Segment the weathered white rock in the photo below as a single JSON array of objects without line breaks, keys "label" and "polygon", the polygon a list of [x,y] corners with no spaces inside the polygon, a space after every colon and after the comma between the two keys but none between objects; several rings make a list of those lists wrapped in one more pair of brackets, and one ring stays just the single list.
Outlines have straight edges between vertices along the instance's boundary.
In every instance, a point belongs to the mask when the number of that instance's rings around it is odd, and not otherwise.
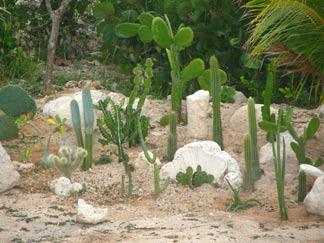
[{"label": "weathered white rock", "polygon": [[72,80],[68,81],[67,84],[66,82],[64,86],[66,87],[64,88],[74,88],[78,87],[78,82],[74,80]]},{"label": "weathered white rock", "polygon": [[79,183],[71,183],[69,179],[65,177],[61,177],[59,178],[54,180],[50,183],[50,187],[55,193],[55,194],[63,196],[69,196],[79,192],[82,190],[82,185]]},{"label": "weathered white rock", "polygon": [[304,206],[307,212],[314,214],[321,215],[319,216],[324,216],[324,174],[316,179],[314,184],[311,190],[307,195],[305,198],[304,202]]},{"label": "weathered white rock", "polygon": [[28,170],[35,167],[36,166],[32,163],[23,163],[16,161],[14,161],[12,162],[14,167],[17,171],[21,171]]},{"label": "weathered white rock", "polygon": [[10,157],[5,150],[0,141],[0,193],[4,192],[12,188],[16,185],[17,185],[20,177],[20,175],[15,169],[11,161]]},{"label": "weathered white rock", "polygon": [[189,139],[194,139],[201,140],[206,139],[208,134],[207,119],[207,114],[209,102],[209,92],[204,90],[199,90],[193,94],[186,97],[187,105],[187,119],[188,117],[187,134]]},{"label": "weathered white rock", "polygon": [[318,168],[314,166],[307,164],[300,164],[300,167],[299,172],[302,171],[304,171],[306,174],[306,176],[310,176],[314,178],[317,178],[324,175],[324,172]]},{"label": "weathered white rock", "polygon": [[87,204],[83,199],[79,199],[78,202],[78,207],[77,214],[76,218],[77,222],[87,224],[97,224],[108,220],[108,209],[106,208],[95,208],[91,205]]},{"label": "weathered white rock", "polygon": [[163,179],[170,177],[171,180],[175,180],[178,172],[185,172],[188,167],[192,167],[193,171],[196,171],[198,165],[200,165],[202,170],[203,171],[214,176],[214,183],[215,183],[223,187],[228,187],[227,183],[225,179],[227,179],[234,188],[240,187],[242,183],[241,173],[237,161],[224,151],[221,150],[218,144],[212,141],[201,141],[197,142],[190,143],[176,151],[173,161],[166,164],[161,168],[160,173],[160,178]]},{"label": "weathered white rock", "polygon": [[246,103],[247,101],[247,97],[240,91],[235,91],[234,98],[233,96],[234,100],[234,103],[240,104],[242,103]]},{"label": "weathered white rock", "polygon": [[[265,164],[273,161],[274,158],[273,157],[272,145],[271,143],[267,143],[261,147],[259,151],[259,156],[260,164]],[[290,143],[295,141],[288,132],[284,132],[280,134],[281,141],[281,145],[284,137],[285,143],[286,155],[287,159],[296,157],[295,156],[295,154],[290,145]],[[275,148],[276,150],[276,145]]]},{"label": "weathered white rock", "polygon": [[[143,151],[139,153],[137,158],[135,159],[134,164],[136,168],[145,168],[149,166],[152,166],[152,164],[147,160],[145,156],[144,151]],[[161,165],[161,163],[158,157],[156,157],[156,161],[154,162],[158,165]],[[149,151],[148,150],[149,155],[153,158],[153,154]]]}]

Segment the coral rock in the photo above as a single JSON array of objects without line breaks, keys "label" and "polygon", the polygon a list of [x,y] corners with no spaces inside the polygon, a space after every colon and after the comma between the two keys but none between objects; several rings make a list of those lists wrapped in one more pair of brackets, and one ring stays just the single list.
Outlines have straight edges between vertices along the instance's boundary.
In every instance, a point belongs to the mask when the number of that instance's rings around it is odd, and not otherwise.
[{"label": "coral rock", "polygon": [[75,183],[71,184],[70,180],[68,178],[64,177],[60,177],[60,178],[54,180],[50,183],[50,187],[57,195],[68,196],[72,195],[72,194],[80,192],[82,189],[82,185],[79,183]]},{"label": "coral rock", "polygon": [[78,202],[78,208],[76,220],[80,223],[91,224],[97,224],[108,220],[108,209],[106,208],[95,208],[91,205],[87,204],[83,199],[79,199]]},{"label": "coral rock", "polygon": [[171,180],[175,180],[178,172],[186,172],[186,169],[190,166],[195,171],[200,164],[202,171],[203,171],[214,176],[214,183],[215,183],[223,187],[227,187],[227,183],[225,179],[227,179],[231,185],[235,188],[241,187],[242,181],[241,175],[237,161],[224,151],[222,151],[217,143],[212,141],[200,141],[196,142],[190,143],[179,149],[176,151],[173,161],[166,164],[162,167],[160,171],[160,175],[161,179],[165,179],[169,177]]}]

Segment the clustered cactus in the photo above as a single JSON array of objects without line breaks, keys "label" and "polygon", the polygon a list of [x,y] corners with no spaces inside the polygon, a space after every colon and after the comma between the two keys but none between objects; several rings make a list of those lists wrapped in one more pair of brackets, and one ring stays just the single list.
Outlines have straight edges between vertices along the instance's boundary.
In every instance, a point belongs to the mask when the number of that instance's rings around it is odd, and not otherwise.
[{"label": "clustered cactus", "polygon": [[82,129],[81,126],[81,118],[78,103],[73,99],[70,104],[73,124],[77,139],[79,147],[83,147],[88,151],[87,156],[82,166],[82,170],[87,170],[92,167],[93,151],[93,134],[94,116],[93,105],[90,90],[87,88],[83,88],[82,92],[83,108],[84,113],[85,135],[85,141],[83,141]]},{"label": "clustered cactus", "polygon": [[78,147],[75,153],[74,160],[72,160],[72,151],[70,148],[66,147],[61,147],[59,150],[59,156],[52,154],[49,155],[49,159],[58,170],[63,173],[64,177],[65,177],[71,180],[72,173],[78,168],[80,167],[83,162],[84,158],[86,157],[88,153],[87,152],[84,148]]}]

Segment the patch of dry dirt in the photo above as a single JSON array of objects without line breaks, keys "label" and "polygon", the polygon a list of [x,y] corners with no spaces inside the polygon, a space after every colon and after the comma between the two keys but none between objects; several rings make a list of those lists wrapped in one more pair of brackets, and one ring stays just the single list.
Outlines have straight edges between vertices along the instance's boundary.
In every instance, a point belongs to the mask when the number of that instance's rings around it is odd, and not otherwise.
[{"label": "patch of dry dirt", "polygon": [[[272,163],[261,165],[265,173],[257,183],[255,192],[249,194],[241,193],[242,199],[255,198],[260,201],[261,205],[236,213],[226,212],[227,205],[234,200],[230,191],[207,184],[193,190],[175,183],[170,184],[160,197],[153,196],[153,168],[136,168],[133,173],[134,196],[130,198],[121,198],[120,193],[121,176],[124,172],[123,166],[117,162],[117,158],[113,157],[112,164],[94,165],[92,170],[87,172],[77,171],[73,176],[73,181],[85,185],[86,191],[77,196],[67,198],[54,195],[47,186],[50,181],[61,175],[54,169],[42,170],[38,162],[42,154],[41,148],[32,137],[24,140],[32,150],[29,162],[35,163],[35,168],[21,173],[21,180],[16,188],[0,195],[0,242],[64,242],[68,243],[81,242],[128,242],[132,243],[155,242],[253,242],[324,242],[324,222],[322,218],[307,214],[301,205],[296,204],[296,196],[298,163],[294,158],[287,161],[285,194],[289,220],[285,222],[280,221],[274,175]],[[151,128],[147,142],[150,149],[155,150],[161,159],[166,152],[166,136],[169,128],[160,126],[158,122],[161,116],[169,111],[170,104],[166,101],[150,101]],[[238,160],[243,172],[244,168],[242,141],[238,141],[229,126],[230,116],[241,106],[236,104],[222,104],[223,131],[225,150]],[[86,202],[99,207],[108,207],[110,221],[93,226],[80,224],[75,221],[78,198],[83,198]],[[324,130],[322,125],[318,134],[309,144],[308,151],[315,157],[323,153],[324,143]],[[32,122],[40,128],[46,138],[52,128],[41,113],[41,108],[45,101],[54,97],[49,97],[38,101],[40,111]],[[294,124],[301,128],[316,112],[295,108]],[[13,144],[21,149],[24,145],[19,139],[6,144],[14,147],[8,150],[13,160],[19,160],[20,151]],[[187,143],[186,126],[182,125],[178,128],[179,136],[179,147]],[[130,161],[134,161],[141,149],[139,146],[131,149],[126,148]],[[56,152],[58,148],[58,137],[54,136],[50,152]],[[33,130],[25,128],[24,133],[28,135],[35,134]],[[209,118],[210,133],[208,139],[212,138],[212,122]],[[264,136],[260,135],[259,146],[265,143]],[[101,154],[97,150],[96,157]]]}]

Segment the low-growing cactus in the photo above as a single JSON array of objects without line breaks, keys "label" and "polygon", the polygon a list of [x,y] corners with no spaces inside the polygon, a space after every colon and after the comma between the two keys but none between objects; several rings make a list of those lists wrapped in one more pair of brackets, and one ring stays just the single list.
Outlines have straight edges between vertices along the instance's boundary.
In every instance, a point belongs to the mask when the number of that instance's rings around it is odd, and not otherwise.
[{"label": "low-growing cactus", "polygon": [[198,187],[206,183],[212,183],[214,180],[214,176],[206,173],[204,170],[203,172],[200,165],[198,165],[196,170],[194,173],[192,167],[188,167],[186,170],[186,173],[181,172],[177,173],[176,178],[176,179],[179,183],[183,185],[187,185],[191,187],[192,188]]},{"label": "low-growing cactus", "polygon": [[86,157],[88,153],[87,152],[84,148],[78,147],[75,153],[74,159],[72,162],[72,151],[70,148],[66,147],[61,147],[59,150],[59,157],[55,155],[51,154],[49,157],[49,159],[59,171],[61,171],[65,177],[71,180],[71,176],[73,172],[74,171],[81,166],[85,157]]}]

